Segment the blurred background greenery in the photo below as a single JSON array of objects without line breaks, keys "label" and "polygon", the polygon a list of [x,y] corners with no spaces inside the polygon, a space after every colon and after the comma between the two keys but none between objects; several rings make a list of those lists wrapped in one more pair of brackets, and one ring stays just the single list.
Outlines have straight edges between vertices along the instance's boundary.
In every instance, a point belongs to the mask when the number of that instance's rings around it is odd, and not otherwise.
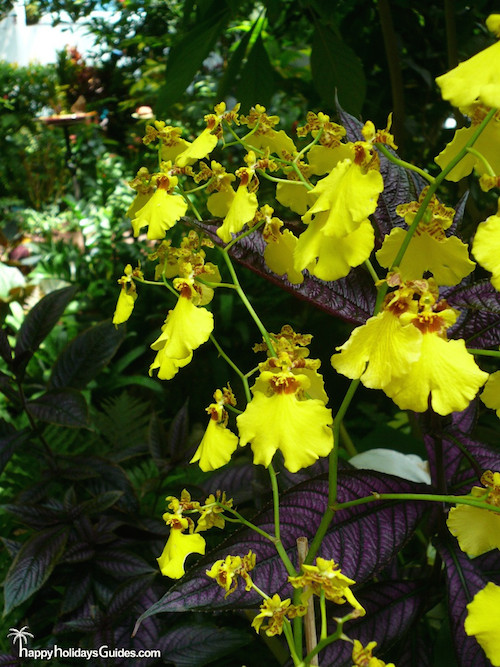
[{"label": "blurred background greenery", "polygon": [[[389,112],[394,110],[393,129],[401,158],[433,169],[433,158],[451,136],[452,109],[440,99],[433,79],[491,42],[483,21],[496,7],[489,0],[416,3],[403,0],[109,0],[33,0],[27,7],[31,22],[50,11],[56,23],[64,11],[74,20],[85,18],[99,45],[91,59],[72,48],[60,52],[56,63],[23,67],[0,61],[0,314],[6,338],[13,343],[29,309],[45,295],[70,284],[78,288],[68,307],[28,365],[23,392],[28,399],[39,395],[67,344],[87,329],[111,317],[118,294],[117,282],[126,263],[137,263],[148,249],[133,241],[126,211],[134,195],[127,184],[141,165],[154,163],[154,156],[141,142],[146,121],[132,115],[139,106],[149,105],[158,119],[180,126],[191,139],[204,126],[203,117],[218,101],[241,102],[243,113],[257,103],[265,105],[291,135],[309,110],[335,114],[336,97],[347,112],[385,128]],[[45,503],[67,498],[69,484],[80,501],[88,499],[89,485],[67,474],[58,480],[53,460],[97,456],[108,473],[105,491],[120,490],[133,499],[126,508],[118,500],[103,511],[103,517],[124,519],[119,530],[107,535],[113,549],[123,547],[153,563],[166,531],[160,520],[165,494],[178,492],[189,482],[202,493],[210,487],[206,476],[186,464],[206,421],[203,408],[211,402],[212,392],[232,378],[207,345],[196,352],[196,360],[168,384],[147,377],[152,355],[149,346],[173,303],[143,289],[127,332],[114,357],[83,390],[91,414],[86,429],[75,430],[64,424],[33,424],[18,393],[0,396],[0,440],[7,449],[16,433],[31,433],[6,461],[0,488],[7,503]],[[67,592],[67,583],[79,569],[68,560],[62,576],[53,576],[7,616],[5,627],[29,625],[37,638],[68,645],[95,641],[104,626],[115,622],[109,608],[115,589],[129,582],[130,572],[114,571],[110,582],[89,570],[88,590]],[[298,302],[275,286],[255,279],[249,271],[241,270],[242,281],[269,330],[277,332],[286,321],[298,331],[314,334],[311,357],[322,357],[327,389],[335,409],[347,384],[332,372],[327,361],[335,346],[346,340],[350,326],[332,320],[308,302]],[[381,445],[398,432],[402,450],[423,453],[409,423],[384,396],[361,389],[356,402],[365,419],[346,420],[358,450]],[[259,334],[231,292],[213,300],[219,340],[246,369],[257,363],[251,349]],[[84,97],[86,110],[95,112],[95,122],[72,125],[67,133],[38,119],[60,108],[62,96],[68,109]],[[11,556],[38,529],[13,512],[0,515],[5,548]],[[258,478],[250,478],[250,491],[242,497],[243,510],[260,506],[267,493]],[[238,654],[248,665],[263,664],[256,647],[254,661],[251,652],[213,655],[218,665],[234,665]],[[101,625],[70,624],[76,612],[94,618],[98,608]],[[132,596],[128,609],[128,637],[134,621]],[[112,11],[112,22],[94,13],[98,8]],[[164,591],[168,581],[155,581],[154,594]],[[472,197],[466,213],[473,218],[478,212]],[[50,445],[51,456],[38,443],[40,435]],[[258,642],[244,627],[244,642]],[[4,357],[0,370],[12,380]],[[7,1],[0,11],[5,15],[13,4]],[[38,612],[41,603],[47,604],[45,617]],[[269,664],[280,664],[269,653]],[[11,559],[3,559],[5,573]],[[0,628],[0,642],[8,634]],[[462,193],[450,188],[452,198]]]}]

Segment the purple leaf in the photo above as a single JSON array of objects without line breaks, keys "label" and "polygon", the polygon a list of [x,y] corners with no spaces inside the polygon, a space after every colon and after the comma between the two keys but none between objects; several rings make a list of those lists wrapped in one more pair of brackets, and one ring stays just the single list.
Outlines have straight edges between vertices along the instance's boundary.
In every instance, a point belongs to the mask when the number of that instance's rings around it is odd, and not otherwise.
[{"label": "purple leaf", "polygon": [[67,516],[67,512],[63,509],[62,505],[58,508],[45,507],[40,505],[29,505],[24,503],[22,504],[6,504],[2,505],[2,509],[8,512],[27,525],[37,530],[40,530],[49,526],[53,526],[61,523]]},{"label": "purple leaf", "polygon": [[92,582],[90,574],[87,572],[83,574],[80,571],[80,576],[69,578],[65,586],[64,595],[60,609],[60,614],[63,615],[72,612],[83,605],[92,587]]},{"label": "purple leaf", "polygon": [[24,543],[11,565],[4,582],[5,605],[4,613],[5,615],[26,600],[45,583],[63,554],[70,528],[64,526],[46,530],[35,534]]},{"label": "purple leaf", "polygon": [[454,326],[449,329],[449,336],[455,338],[463,338],[468,346],[483,349],[500,345],[500,294],[489,281],[484,280],[472,284],[460,285],[445,291],[444,295],[449,305],[462,311],[461,315]]},{"label": "purple leaf", "polygon": [[0,436],[0,474],[2,472],[12,456],[15,450],[29,440],[30,433],[27,429],[20,431],[8,431],[10,432],[5,433]]},{"label": "purple leaf", "polygon": [[182,454],[185,448],[189,432],[189,420],[188,409],[189,399],[186,399],[183,405],[173,418],[168,431],[167,442],[168,451],[173,462],[178,462],[182,460]]},{"label": "purple leaf", "polygon": [[[330,315],[336,316],[355,324],[363,324],[372,314],[375,302],[376,293],[372,279],[364,269],[360,267],[351,270],[348,276],[332,282],[325,282],[305,272],[303,284],[297,285],[292,284],[284,278],[272,272],[264,262],[263,255],[265,248],[265,243],[260,232],[256,232],[244,238],[230,250],[230,255],[241,264],[267,280],[279,286],[292,294],[296,297],[310,302]],[[220,238],[215,234],[219,225],[214,224],[197,222],[183,217],[185,223],[205,232],[217,245],[222,245]]]},{"label": "purple leaf", "polygon": [[[365,581],[383,568],[401,549],[412,534],[427,504],[423,502],[380,501],[339,510],[324,539],[318,555],[340,563],[343,572],[358,583]],[[224,591],[206,576],[206,570],[217,560],[229,554],[244,556],[250,549],[257,555],[257,564],[253,572],[256,585],[272,594],[277,593],[287,598],[291,593],[286,571],[271,542],[249,529],[244,529],[232,535],[223,546],[207,556],[178,583],[171,588],[162,599],[145,612],[139,620],[163,611],[183,611],[195,609],[234,608],[256,605],[260,599],[254,591],[247,592],[240,586],[228,599],[224,599]],[[281,540],[293,563],[297,566],[296,539],[302,535],[312,540],[328,503],[328,481],[315,479],[304,483],[283,494],[280,504]],[[378,493],[397,492],[418,492],[429,487],[388,475],[371,471],[339,471],[338,488],[338,503]],[[268,509],[257,515],[252,521],[263,530],[273,535],[273,511]]]},{"label": "purple leaf", "polygon": [[79,391],[72,389],[65,389],[63,390],[50,390],[46,392],[41,396],[27,403],[27,409],[34,418],[49,423],[72,428],[88,428],[89,422],[88,407],[84,397]]},{"label": "purple leaf", "polygon": [[77,563],[84,562],[90,560],[94,557],[95,553],[95,549],[86,543],[77,543],[72,545],[67,549],[61,562],[68,563]]},{"label": "purple leaf", "polygon": [[454,638],[455,650],[460,667],[491,667],[491,663],[486,657],[475,637],[466,635],[464,628],[464,624],[467,613],[466,606],[473,598],[476,593],[487,585],[488,578],[479,568],[477,564],[458,548],[453,548],[452,544],[437,543],[437,547],[446,568],[451,630]]},{"label": "purple leaf", "polygon": [[109,320],[98,324],[83,332],[70,341],[57,358],[53,366],[49,383],[50,388],[60,389],[68,387],[75,389],[84,389],[89,382],[106,366],[114,355],[124,339],[125,331],[123,327],[116,328]]},{"label": "purple leaf", "polygon": [[139,597],[146,589],[149,589],[156,575],[156,570],[151,573],[127,579],[114,592],[107,609],[108,613],[116,617],[121,615],[131,607],[136,604]]},{"label": "purple leaf", "polygon": [[168,661],[174,663],[176,667],[200,667],[219,660],[233,651],[250,643],[251,639],[248,632],[228,627],[219,627],[206,623],[191,623],[180,626],[169,632],[160,639],[158,645],[164,655],[168,656]]},{"label": "purple leaf", "polygon": [[23,371],[28,362],[40,344],[50,332],[62,315],[65,309],[76,293],[77,289],[75,286],[69,286],[52,292],[44,297],[30,310],[25,319],[18,332],[15,350],[15,355],[16,365]]},{"label": "purple leaf", "polygon": [[110,549],[105,552],[101,552],[94,557],[93,564],[99,569],[113,576],[118,576],[122,578],[125,576],[130,576],[148,573],[156,572],[156,568],[154,568],[146,561],[134,554],[117,549],[113,550]]},{"label": "purple leaf", "polygon": [[[370,641],[376,641],[375,657],[381,658],[384,651],[405,633],[421,614],[428,600],[428,588],[426,584],[420,581],[394,581],[378,583],[367,587],[355,596],[367,611],[366,616],[348,623],[344,628],[350,638],[359,640],[363,645],[367,645]],[[320,664],[331,665],[338,667],[351,667],[352,644],[344,641],[337,641],[327,647],[320,655]],[[338,605],[333,613],[329,612],[329,616],[341,616],[346,612],[344,607]],[[333,633],[335,625],[328,630]]]},{"label": "purple leaf", "polygon": [[254,465],[250,463],[244,463],[224,468],[217,471],[208,478],[204,484],[204,488],[207,493],[215,493],[219,489],[226,491],[226,496],[232,498],[236,504],[240,504],[253,498],[256,479],[256,469]]}]

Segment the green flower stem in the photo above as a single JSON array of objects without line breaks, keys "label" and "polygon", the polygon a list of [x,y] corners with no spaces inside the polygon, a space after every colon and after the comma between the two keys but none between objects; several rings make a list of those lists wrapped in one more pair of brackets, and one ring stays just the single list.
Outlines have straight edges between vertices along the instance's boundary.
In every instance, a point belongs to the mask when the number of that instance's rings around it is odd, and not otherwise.
[{"label": "green flower stem", "polygon": [[471,348],[467,348],[467,350],[470,354],[484,356],[489,356],[493,357],[500,358],[500,350],[487,350]]},{"label": "green flower stem", "polygon": [[500,513],[500,507],[488,504],[480,498],[474,498],[470,496],[460,496],[433,494],[392,493],[382,494],[374,493],[373,495],[342,503],[337,504],[335,508],[335,512],[355,506],[375,501],[384,500],[402,500],[425,501],[462,505],[467,505],[494,512]]},{"label": "green flower stem", "polygon": [[327,628],[327,622],[326,605],[325,592],[322,587],[320,590],[320,600],[321,622],[321,626],[320,641],[326,639],[328,635]]},{"label": "green flower stem", "polygon": [[275,350],[269,335],[242,288],[237,277],[235,270],[226,248],[221,250],[223,256],[239,296],[261,333],[272,356],[276,356]]},{"label": "green flower stem", "polygon": [[251,399],[251,396],[247,377],[246,376],[224,351],[213,335],[214,334],[210,334],[210,339],[216,348],[219,354],[228,364],[236,373],[240,378],[243,384],[246,398],[248,403]]},{"label": "green flower stem", "polygon": [[303,148],[301,150],[295,157],[293,161],[293,163],[298,163],[298,162],[305,153],[309,151],[312,147],[318,143],[320,139],[324,132],[324,128],[320,128],[320,129],[317,134],[312,141]]},{"label": "green flower stem", "polygon": [[195,205],[187,195],[187,194],[184,190],[180,185],[179,183],[176,187],[176,188],[180,193],[185,200],[186,201],[193,212],[197,220],[201,222],[203,219],[201,215],[197,209]]},{"label": "green flower stem", "polygon": [[311,659],[330,644],[340,639],[347,639],[343,633],[343,627],[344,623],[353,618],[352,613],[351,613],[340,619],[335,619],[337,622],[337,628],[335,632],[319,641],[316,647],[304,658],[303,662],[298,665],[298,667],[306,667],[311,664]]},{"label": "green flower stem", "polygon": [[202,190],[207,188],[210,183],[210,179],[209,181],[190,190],[185,190],[184,193],[185,196]]},{"label": "green flower stem", "polygon": [[264,170],[258,169],[257,172],[263,177],[267,180],[277,183],[292,184],[298,185],[302,185],[306,184],[307,188],[311,190],[313,186],[309,184],[305,181],[304,182],[291,180],[284,178],[275,177],[268,174]]},{"label": "green flower stem", "polygon": [[300,180],[306,187],[309,190],[313,189],[313,187],[305,177],[302,173],[298,166],[294,161],[291,165],[298,176]]},{"label": "green flower stem", "polygon": [[166,287],[173,294],[178,298],[179,294],[168,282],[164,276],[162,281],[153,281],[139,278],[134,276],[134,281],[144,284],[159,286]]},{"label": "green flower stem", "polygon": [[224,509],[224,512],[229,512],[237,518],[240,523],[251,529],[260,535],[274,544],[276,543],[276,538],[249,521],[245,517],[235,510],[221,503],[217,503],[218,506]]},{"label": "green flower stem", "polygon": [[354,444],[343,422],[341,422],[340,427],[340,435],[343,447],[349,455],[351,457],[357,455],[358,453]]},{"label": "green flower stem", "polygon": [[333,430],[334,446],[329,456],[329,478],[328,505],[322,518],[319,526],[310,546],[309,551],[305,560],[305,564],[311,564],[317,553],[321,545],[327,530],[335,514],[335,510],[337,494],[338,454],[340,432],[342,421],[361,380],[352,380],[348,390],[333,422]]},{"label": "green flower stem", "polygon": [[[431,184],[418,210],[412,223],[408,229],[405,237],[389,271],[400,264],[417,227],[424,215],[428,205],[441,183],[457,164],[463,159],[480,135],[495,113],[497,109],[491,109],[477,128],[471,137],[464,146],[435,179]],[[388,286],[386,282],[381,287],[378,292],[374,315],[380,311],[384,298],[388,290]],[[387,158],[397,164],[397,159],[388,151]]]},{"label": "green flower stem", "polygon": [[380,281],[380,279],[377,274],[370,260],[368,258],[364,263],[373,280],[376,286]]},{"label": "green flower stem", "polygon": [[227,244],[224,249],[225,252],[228,252],[230,248],[244,238],[249,235],[264,224],[266,220],[261,220],[260,222],[251,227],[246,230],[241,234],[232,239],[232,241]]},{"label": "green flower stem", "polygon": [[268,467],[272,489],[273,499],[274,528],[275,532],[275,546],[284,564],[289,576],[297,576],[297,572],[291,562],[281,541],[280,519],[279,500],[279,491],[277,481],[277,475],[271,462]]},{"label": "green flower stem", "polygon": [[497,176],[494,170],[483,154],[471,147],[467,149],[468,153],[472,154],[482,161],[483,165],[484,164],[489,176],[493,177]]},{"label": "green flower stem", "polygon": [[217,283],[208,281],[198,277],[195,277],[196,282],[198,282],[208,287],[213,289],[221,287],[223,288],[236,289],[235,285],[231,283]]},{"label": "green flower stem", "polygon": [[424,170],[417,166],[401,159],[392,154],[385,145],[380,143],[376,143],[375,145],[380,152],[388,159],[395,164],[404,168],[415,172],[419,174],[430,183],[435,183],[435,177],[434,177]]},{"label": "green flower stem", "polygon": [[283,632],[285,636],[290,652],[294,665],[296,666],[300,665],[302,661],[297,654],[295,647],[293,630],[289,620],[285,618],[283,625]]}]

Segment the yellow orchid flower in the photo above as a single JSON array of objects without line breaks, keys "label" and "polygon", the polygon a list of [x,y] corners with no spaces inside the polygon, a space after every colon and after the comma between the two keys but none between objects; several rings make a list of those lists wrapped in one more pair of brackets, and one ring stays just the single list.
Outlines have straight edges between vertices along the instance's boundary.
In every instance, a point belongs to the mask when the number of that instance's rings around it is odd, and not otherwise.
[{"label": "yellow orchid flower", "polygon": [[467,635],[475,637],[493,666],[500,667],[500,634],[498,630],[500,626],[500,586],[488,581],[486,586],[475,595],[472,601],[467,606],[467,616],[465,620],[465,631]]}]

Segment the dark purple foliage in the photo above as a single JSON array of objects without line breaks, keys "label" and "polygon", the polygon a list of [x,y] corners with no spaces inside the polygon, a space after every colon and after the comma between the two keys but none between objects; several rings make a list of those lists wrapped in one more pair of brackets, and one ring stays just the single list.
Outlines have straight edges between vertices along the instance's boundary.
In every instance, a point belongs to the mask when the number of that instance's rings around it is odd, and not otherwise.
[{"label": "dark purple foliage", "polygon": [[158,646],[169,663],[173,663],[177,667],[201,667],[219,659],[250,642],[250,637],[248,632],[228,627],[218,627],[212,624],[192,622],[180,625],[171,630],[160,639]]},{"label": "dark purple foliage", "polygon": [[[264,261],[265,242],[259,230],[245,238],[230,249],[230,255],[241,264],[267,280],[281,287],[298,298],[312,303],[326,312],[355,324],[363,324],[372,314],[375,302],[376,293],[372,279],[364,268],[360,267],[351,270],[348,276],[335,281],[325,282],[305,272],[303,284],[297,285],[292,284],[283,277],[277,275],[268,268]],[[202,223],[189,219],[183,219],[186,223],[203,231],[218,245],[223,245],[216,233],[218,225],[207,222]]]},{"label": "dark purple foliage", "polygon": [[473,599],[474,595],[488,583],[488,578],[479,566],[480,562],[471,559],[450,541],[449,543],[440,542],[437,546],[440,555],[443,560],[446,570],[450,620],[452,635],[454,639],[456,656],[460,667],[490,667],[491,663],[486,657],[482,649],[474,637],[467,636],[464,629],[464,624],[467,613],[466,606]]},{"label": "dark purple foliage", "polygon": [[[377,646],[374,650],[374,655],[378,658],[382,658],[385,652],[394,642],[402,637],[421,614],[428,604],[428,587],[426,583],[421,581],[393,581],[377,583],[364,588],[356,597],[366,610],[366,616],[351,622],[344,626],[344,632],[352,639],[358,639],[363,645],[367,645],[370,641],[377,641]],[[344,641],[337,641],[327,647],[320,655],[320,664],[331,665],[338,667],[351,667],[352,644]],[[327,615],[337,617],[346,613],[345,608],[338,606]],[[328,629],[332,633],[335,629],[335,625]]]},{"label": "dark purple foliage", "polygon": [[483,280],[473,284],[463,284],[445,291],[445,297],[450,306],[463,312],[455,325],[449,329],[449,336],[455,338],[463,338],[468,346],[483,349],[500,345],[500,294],[489,281]]},{"label": "dark purple foliage", "polygon": [[[360,584],[385,567],[411,536],[425,508],[426,503],[412,502],[379,501],[349,508],[338,512],[323,541],[318,555],[338,562],[344,573]],[[229,554],[243,556],[251,549],[257,556],[257,564],[252,574],[256,584],[264,590],[287,597],[291,594],[284,565],[275,550],[273,544],[250,529],[244,529],[234,534],[219,548],[206,557],[142,616],[140,620],[153,614],[165,611],[184,611],[196,609],[217,609],[256,606],[261,600],[253,591],[246,593],[241,586],[228,598],[224,600],[224,591],[206,576],[206,570],[217,560]],[[328,481],[315,479],[305,482],[283,494],[280,507],[281,540],[293,563],[297,566],[296,539],[305,535],[311,542],[327,505],[328,493]],[[377,493],[421,491],[422,485],[381,473],[354,470],[340,471],[338,482],[338,499],[340,503]],[[274,533],[272,510],[268,509],[256,516],[252,522],[268,533]]]}]

